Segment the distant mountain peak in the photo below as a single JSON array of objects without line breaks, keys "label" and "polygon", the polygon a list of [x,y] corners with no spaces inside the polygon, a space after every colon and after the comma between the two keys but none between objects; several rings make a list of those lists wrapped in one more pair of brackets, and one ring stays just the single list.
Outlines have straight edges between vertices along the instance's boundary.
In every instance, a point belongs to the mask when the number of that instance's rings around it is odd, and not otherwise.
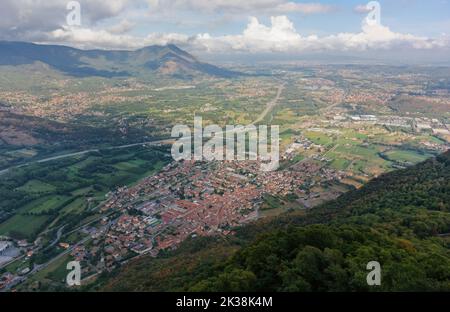
[{"label": "distant mountain peak", "polygon": [[181,78],[190,78],[200,75],[205,75],[221,77],[235,77],[238,73],[198,61],[195,57],[173,44],[148,46],[134,51],[84,50],[64,46],[52,45],[45,45],[23,42],[0,41],[0,65],[9,65],[14,66],[42,62],[66,74],[77,76],[101,76],[105,77],[141,75],[166,75]]}]

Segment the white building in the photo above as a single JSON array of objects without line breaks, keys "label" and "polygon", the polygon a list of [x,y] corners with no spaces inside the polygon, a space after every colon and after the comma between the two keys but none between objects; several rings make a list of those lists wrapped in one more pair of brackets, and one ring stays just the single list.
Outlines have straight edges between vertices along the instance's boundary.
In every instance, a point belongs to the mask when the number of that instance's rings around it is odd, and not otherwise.
[{"label": "white building", "polygon": [[4,241],[0,241],[0,255],[1,255],[8,250],[9,247],[11,246],[10,242]]}]

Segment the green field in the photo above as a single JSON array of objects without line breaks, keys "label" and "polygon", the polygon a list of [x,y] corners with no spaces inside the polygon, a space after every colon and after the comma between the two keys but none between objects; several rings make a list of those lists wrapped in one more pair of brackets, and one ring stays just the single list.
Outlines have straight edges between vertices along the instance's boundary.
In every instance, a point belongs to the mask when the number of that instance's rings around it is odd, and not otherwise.
[{"label": "green field", "polygon": [[9,272],[14,272],[14,273],[30,267],[31,262],[29,258],[26,258],[21,260],[13,262],[5,267],[5,270]]},{"label": "green field", "polygon": [[331,164],[331,168],[332,167],[338,170],[343,170],[347,169],[351,162],[351,161],[348,160],[343,158],[337,158],[339,159],[334,159]]},{"label": "green field", "polygon": [[362,157],[367,160],[370,160],[374,158],[378,158],[378,154],[377,156],[378,151],[377,149],[373,147],[369,147],[355,146],[354,145],[349,147],[345,146],[338,146],[335,151],[338,153],[351,155],[358,156]]},{"label": "green field", "polygon": [[51,192],[55,190],[56,188],[55,186],[48,184],[36,179],[29,181],[25,184],[18,188],[19,191],[23,191],[29,193],[42,193]]},{"label": "green field", "polygon": [[306,131],[305,133],[304,131],[305,138],[306,137],[313,142],[318,145],[328,146],[329,145],[333,143],[333,139],[325,133],[312,131]]},{"label": "green field", "polygon": [[61,208],[61,213],[64,214],[72,213],[76,214],[81,213],[87,208],[87,203],[86,199],[79,197],[81,198],[77,198],[73,201],[67,205],[62,209]]},{"label": "green field", "polygon": [[424,161],[425,160],[431,156],[431,155],[427,154],[423,154],[418,152],[406,150],[394,150],[396,151],[392,151],[385,153],[385,154],[390,160],[400,162],[408,162],[413,164]]},{"label": "green field", "polygon": [[7,235],[16,236],[22,238],[33,238],[47,221],[48,221],[50,217],[45,215],[39,216],[24,215],[20,214],[16,214],[16,215],[4,222],[0,224],[0,235]]},{"label": "green field", "polygon": [[[170,160],[164,148],[145,148],[140,146],[122,150],[107,150],[40,164],[30,165],[25,168],[19,168],[11,171],[0,179],[0,193],[3,197],[0,203],[0,218],[3,211],[8,212],[11,216],[0,223],[0,234],[7,234],[14,237],[26,237],[33,240],[46,222],[50,221],[49,229],[55,229],[66,223],[67,230],[94,214],[91,210],[99,205],[105,199],[104,194],[118,187],[132,184],[145,177],[159,170]],[[39,179],[33,178],[39,175]]]},{"label": "green field", "polygon": [[69,272],[66,267],[68,262],[69,262],[73,259],[70,255],[66,254],[67,255],[62,256],[53,262],[46,268],[40,271],[34,275],[30,278],[29,282],[38,281],[44,281],[45,279],[49,279],[55,281],[62,282]]},{"label": "green field", "polygon": [[30,214],[34,214],[36,215],[44,213],[48,213],[59,208],[66,202],[70,199],[70,197],[57,195],[58,196],[50,195],[36,200],[26,205],[20,209],[21,212],[25,212]]}]

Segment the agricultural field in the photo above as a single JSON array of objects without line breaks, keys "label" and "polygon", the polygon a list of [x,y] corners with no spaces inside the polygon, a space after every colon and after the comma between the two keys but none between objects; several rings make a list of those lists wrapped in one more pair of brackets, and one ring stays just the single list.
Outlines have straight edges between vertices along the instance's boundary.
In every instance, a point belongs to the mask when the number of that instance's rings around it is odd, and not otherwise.
[{"label": "agricultural field", "polygon": [[397,162],[410,163],[417,163],[425,160],[431,156],[431,155],[426,153],[422,153],[415,151],[402,150],[399,150],[395,151],[390,151],[384,154],[388,157],[387,158]]},{"label": "agricultural field", "polygon": [[446,141],[435,136],[395,130],[388,130],[383,127],[370,124],[363,125],[347,123],[344,127],[333,124],[326,120],[317,117],[301,123],[295,123],[291,120],[283,126],[288,129],[281,133],[282,145],[287,146],[297,138],[303,138],[308,140],[316,146],[311,149],[301,151],[289,162],[293,163],[295,159],[300,161],[306,157],[319,157],[326,161],[328,166],[333,169],[345,172],[359,181],[366,181],[383,173],[403,167],[418,163],[436,155],[441,151],[445,149]]},{"label": "agricultural field", "polygon": [[8,235],[14,237],[32,239],[36,237],[43,228],[48,222],[51,217],[47,215],[41,215],[37,216],[20,214],[17,214],[0,224],[0,235]]},{"label": "agricultural field", "polygon": [[105,198],[105,194],[118,187],[129,185],[159,170],[169,161],[164,148],[149,148],[140,146],[121,150],[106,150],[50,162],[43,164],[36,164],[21,168],[17,168],[4,175],[0,183],[0,191],[2,198],[0,205],[3,213],[0,225],[0,235],[7,235],[18,239],[23,238],[32,240],[48,226],[47,230],[60,227],[65,224],[69,224],[68,230],[82,220],[94,214],[94,210]]}]

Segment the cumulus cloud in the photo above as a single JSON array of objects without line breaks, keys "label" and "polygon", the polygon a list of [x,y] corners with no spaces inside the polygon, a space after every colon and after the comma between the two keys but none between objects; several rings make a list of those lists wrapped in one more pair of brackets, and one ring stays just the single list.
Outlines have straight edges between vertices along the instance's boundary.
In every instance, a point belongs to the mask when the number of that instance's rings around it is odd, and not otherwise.
[{"label": "cumulus cloud", "polygon": [[256,53],[259,52],[284,52],[289,51],[301,45],[303,39],[301,35],[297,33],[293,24],[286,16],[278,16],[276,17],[271,17],[271,26],[267,26],[260,23],[256,17],[252,17],[246,28],[241,35],[231,35],[212,38],[208,35],[202,35],[197,37],[198,43],[203,46],[209,51],[218,52],[216,45],[221,49],[226,47],[230,50],[235,51]]},{"label": "cumulus cloud", "polygon": [[[14,40],[20,39],[21,40],[34,40],[45,35],[45,33],[62,27],[66,22],[66,17],[69,12],[66,7],[69,1],[63,0],[2,0],[0,6],[0,33],[1,39]],[[128,0],[78,0],[81,6],[82,18],[82,23],[86,26],[90,26],[107,19],[118,16],[124,9],[134,6],[136,1]]]},{"label": "cumulus cloud", "polygon": [[256,17],[251,17],[247,26],[241,34],[235,35],[213,36],[207,33],[192,36],[176,33],[152,33],[145,37],[139,38],[129,35],[117,34],[104,30],[97,31],[85,28],[67,27],[56,30],[50,33],[47,40],[73,44],[83,47],[128,48],[132,49],[154,44],[165,44],[172,43],[181,45],[197,51],[205,51],[215,53],[230,53],[234,52],[253,53],[284,52],[289,53],[323,51],[362,51],[382,49],[394,49],[398,47],[407,47],[415,49],[427,49],[449,47],[449,42],[448,38],[431,39],[410,34],[397,33],[382,25],[363,22],[361,31],[356,33],[341,33],[320,37],[316,35],[302,36],[296,29],[294,25],[287,16],[276,16],[271,18],[271,25],[263,25]]},{"label": "cumulus cloud", "polygon": [[197,36],[194,41],[199,45],[212,52],[218,52],[227,48],[228,50],[254,53],[261,52],[287,52],[291,53],[307,51],[365,51],[371,49],[390,49],[400,46],[407,46],[417,49],[429,49],[439,47],[444,47],[448,45],[448,40],[440,39],[431,39],[424,37],[419,37],[409,34],[402,34],[391,31],[388,27],[377,24],[369,24],[364,20],[361,32],[357,33],[341,33],[334,35],[320,37],[316,35],[302,36],[295,28],[292,22],[285,16],[280,16],[276,17],[272,17],[270,26],[262,25],[256,17],[251,18],[247,27],[241,35],[212,37],[207,34]]},{"label": "cumulus cloud", "polygon": [[331,36],[324,38],[324,42],[328,43],[336,49],[349,50],[358,50],[362,51],[370,49],[387,49],[394,48],[401,45],[419,49],[428,49],[441,46],[445,43],[438,40],[429,39],[425,37],[420,37],[409,34],[402,34],[391,31],[388,27],[378,24],[370,24],[363,22],[362,32],[354,34],[355,33],[342,33],[335,36]]},{"label": "cumulus cloud", "polygon": [[150,45],[166,45],[171,43],[176,44],[184,44],[189,42],[189,37],[183,34],[173,33],[163,33],[165,34],[152,33],[145,37],[137,37],[127,34],[118,34],[104,29],[96,30],[90,28],[72,27],[65,26],[61,28],[50,32],[41,43],[60,43],[87,49],[91,48],[112,49],[138,49]]}]

